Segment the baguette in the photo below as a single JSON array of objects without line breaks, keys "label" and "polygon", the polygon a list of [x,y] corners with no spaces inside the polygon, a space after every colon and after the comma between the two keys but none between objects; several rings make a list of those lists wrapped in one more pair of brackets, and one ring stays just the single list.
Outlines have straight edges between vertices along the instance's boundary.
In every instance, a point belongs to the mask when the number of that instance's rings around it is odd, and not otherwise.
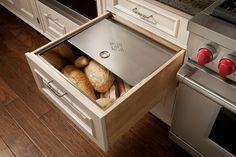
[{"label": "baguette", "polygon": [[92,98],[96,100],[97,98],[94,91],[92,86],[87,77],[81,70],[77,69],[76,70],[72,70],[69,75],[69,78],[81,89],[86,93]]}]

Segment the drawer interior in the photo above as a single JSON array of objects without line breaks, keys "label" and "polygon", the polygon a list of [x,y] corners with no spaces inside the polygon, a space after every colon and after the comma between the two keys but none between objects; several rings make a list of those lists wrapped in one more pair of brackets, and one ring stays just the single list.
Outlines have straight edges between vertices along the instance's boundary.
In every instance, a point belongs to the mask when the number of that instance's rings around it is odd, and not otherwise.
[{"label": "drawer interior", "polygon": [[[39,52],[36,55],[59,73],[70,83],[95,103],[99,107],[104,110],[108,109],[117,100],[127,94],[132,87],[136,85],[157,69],[164,63],[175,55],[176,51],[166,47],[152,40],[121,24],[116,22],[124,30],[131,33],[130,39],[135,38],[142,39],[137,43],[141,45],[140,41],[143,41],[146,46],[149,44],[152,49],[150,49],[151,53],[155,53],[149,62],[146,61],[145,55],[150,54],[148,48],[144,53],[144,50],[132,55],[128,54],[116,54],[114,59],[114,52],[108,53],[107,52],[105,47],[103,53],[99,53],[100,58],[96,57],[91,51],[96,50],[96,47],[101,48],[101,45],[108,45],[104,42],[99,42],[99,30],[91,30],[95,33],[94,36],[98,35],[98,37],[94,37],[94,40],[92,39],[91,32],[86,40],[86,31],[92,27],[86,29],[68,40],[60,42],[55,46],[48,50]],[[144,64],[146,64],[148,69],[148,64],[145,63],[146,62],[157,66],[145,73],[146,77],[140,77],[138,81],[134,84],[130,78],[140,71],[143,71]],[[119,66],[123,69],[130,69],[130,71],[123,73],[119,71]],[[134,53],[135,49],[134,48],[136,43],[131,41],[130,46]],[[109,37],[114,39],[121,38],[111,34]],[[106,57],[113,54],[112,60],[108,60]],[[85,42],[87,43],[92,40],[91,47],[88,43],[85,48]],[[113,49],[119,47],[119,45],[112,45]],[[145,58],[143,64],[140,60]],[[138,57],[140,59],[133,59],[133,57]],[[109,40],[102,38],[101,36],[101,40]],[[80,41],[84,39],[84,43]],[[140,46],[136,45],[140,50]],[[156,47],[156,51],[152,50]],[[111,44],[107,41],[109,46]],[[95,45],[97,41],[99,44]],[[132,62],[128,63],[130,59]],[[135,64],[135,66],[131,65]]]}]

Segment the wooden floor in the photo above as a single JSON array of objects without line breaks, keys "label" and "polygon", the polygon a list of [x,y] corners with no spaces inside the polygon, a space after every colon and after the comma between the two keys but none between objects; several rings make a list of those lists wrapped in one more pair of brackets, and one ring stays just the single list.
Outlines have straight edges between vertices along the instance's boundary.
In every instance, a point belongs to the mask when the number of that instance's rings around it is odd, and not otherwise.
[{"label": "wooden floor", "polygon": [[39,157],[43,156],[54,157],[68,157],[72,156],[83,157],[146,157],[184,157],[189,155],[168,138],[169,127],[150,114],[148,114],[127,133],[119,140],[115,143],[107,153],[104,153],[97,147],[69,120],[58,110],[41,94],[37,88],[24,55],[25,52],[31,51],[49,42],[47,39],[19,19],[1,6],[0,7],[0,157]]}]

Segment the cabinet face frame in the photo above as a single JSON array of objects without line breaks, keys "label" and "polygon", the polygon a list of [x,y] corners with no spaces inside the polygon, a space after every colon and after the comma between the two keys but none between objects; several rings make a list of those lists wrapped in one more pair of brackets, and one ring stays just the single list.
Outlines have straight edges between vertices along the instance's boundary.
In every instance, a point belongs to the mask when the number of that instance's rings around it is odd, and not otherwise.
[{"label": "cabinet face frame", "polygon": [[[35,77],[35,70],[42,69],[53,79],[58,82],[74,97],[83,104],[80,106],[83,111],[90,116],[93,121],[94,127],[94,137],[82,129],[88,137],[98,145],[102,150],[107,151],[110,146],[122,135],[127,131],[154,106],[170,91],[175,88],[177,83],[175,78],[178,70],[182,64],[184,56],[185,50],[182,49],[155,35],[116,15],[108,12],[94,19],[63,36],[30,53],[26,54],[28,60]],[[115,101],[114,104],[105,110],[103,110],[96,105],[87,97],[80,92],[68,82],[62,74],[54,68],[41,60],[37,53],[44,52],[54,47],[60,43],[68,39],[105,18],[112,18],[118,22],[125,25],[130,28],[158,42],[175,51],[175,55],[161,66],[138,84],[130,89],[127,93]],[[76,123],[76,119],[67,115],[70,118],[81,128],[81,124]],[[38,83],[40,89],[42,85]]]}]

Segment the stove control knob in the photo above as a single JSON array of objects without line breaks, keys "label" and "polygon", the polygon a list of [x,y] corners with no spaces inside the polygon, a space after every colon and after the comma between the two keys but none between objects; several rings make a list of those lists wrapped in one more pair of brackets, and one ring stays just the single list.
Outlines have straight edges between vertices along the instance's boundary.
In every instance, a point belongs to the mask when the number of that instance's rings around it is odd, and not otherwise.
[{"label": "stove control knob", "polygon": [[221,59],[218,65],[218,71],[220,76],[225,77],[228,75],[229,75],[235,72],[236,68],[235,62],[232,60],[228,58],[224,58],[222,59]]},{"label": "stove control knob", "polygon": [[198,53],[197,56],[197,61],[199,65],[203,65],[207,64],[213,60],[213,52],[207,48],[201,48]]}]

